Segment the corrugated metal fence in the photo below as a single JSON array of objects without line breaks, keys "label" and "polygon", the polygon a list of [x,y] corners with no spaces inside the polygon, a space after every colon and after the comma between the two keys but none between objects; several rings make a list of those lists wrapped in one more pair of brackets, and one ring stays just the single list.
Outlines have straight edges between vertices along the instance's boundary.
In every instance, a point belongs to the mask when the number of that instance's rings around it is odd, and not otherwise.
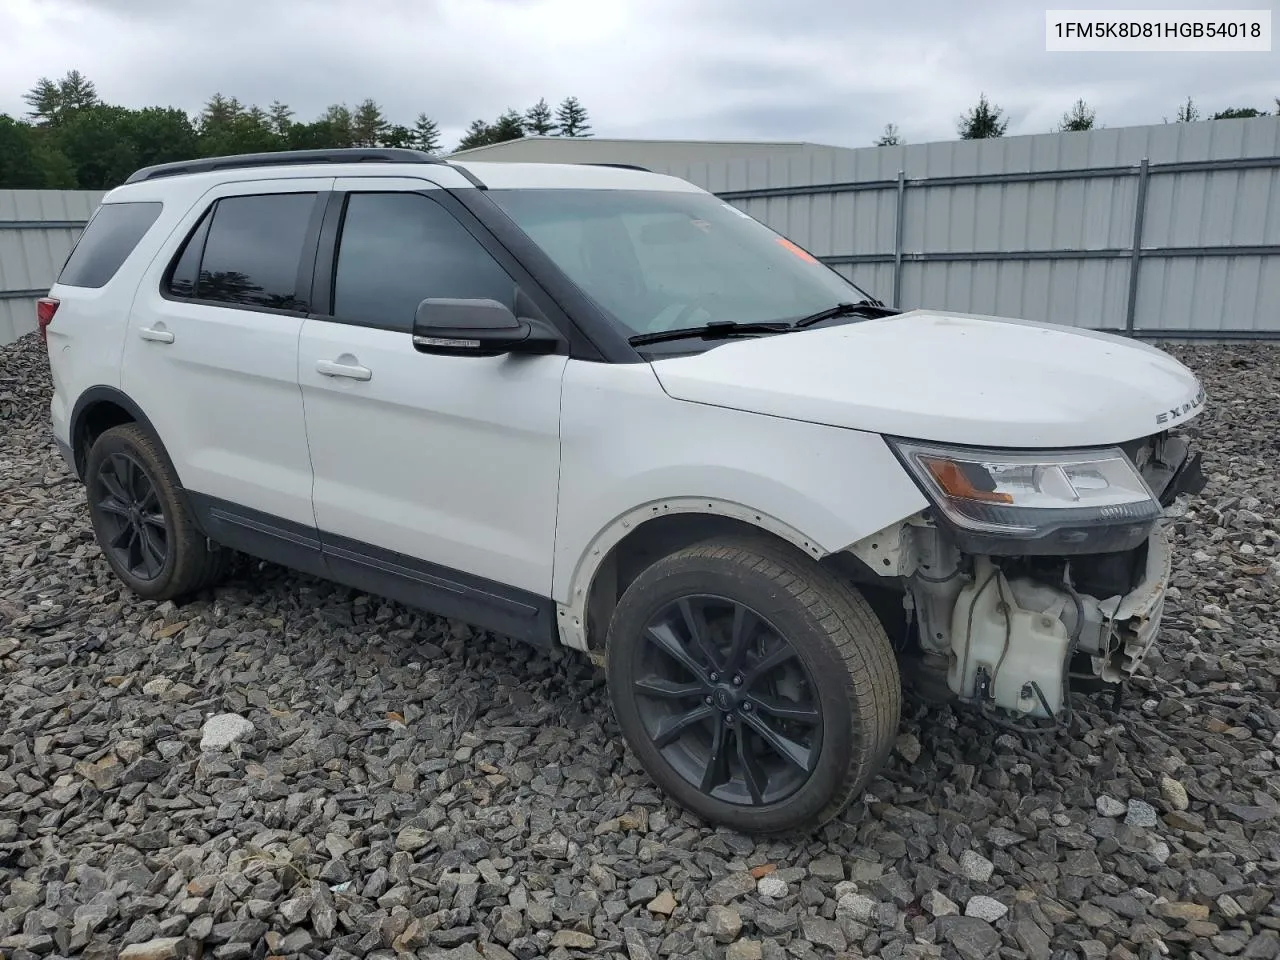
[{"label": "corrugated metal fence", "polygon": [[[1280,338],[1280,117],[1267,117],[851,150],[807,144],[766,151],[740,145],[639,141],[632,145],[562,137],[544,148],[545,160],[591,163],[605,146],[612,162],[622,159],[686,178],[732,202],[823,258],[875,295],[896,305],[1013,316],[1144,336]],[[33,299],[50,285],[79,228],[101,196],[95,192],[0,191],[0,344],[34,328]],[[474,160],[520,159],[524,143],[489,148]],[[740,159],[724,159],[729,145],[742,151]]]},{"label": "corrugated metal fence", "polygon": [[0,190],[0,346],[36,328],[34,300],[45,294],[56,276],[80,231],[103,195],[101,191]]},{"label": "corrugated metal fence", "polygon": [[1144,336],[1280,338],[1280,118],[1261,118],[833,152],[829,155],[749,161],[715,171],[702,164],[671,164],[668,171],[704,185],[825,259],[873,294],[895,305],[1013,316]]}]

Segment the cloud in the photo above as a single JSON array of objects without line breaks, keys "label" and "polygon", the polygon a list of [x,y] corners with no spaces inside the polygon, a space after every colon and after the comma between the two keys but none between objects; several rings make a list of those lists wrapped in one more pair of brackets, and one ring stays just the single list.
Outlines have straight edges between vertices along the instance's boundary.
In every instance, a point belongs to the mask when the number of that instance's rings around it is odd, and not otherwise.
[{"label": "cloud", "polygon": [[23,113],[22,93],[39,77],[77,68],[94,80],[104,99],[130,106],[174,105],[195,113],[214,91],[264,106],[277,98],[308,120],[332,103],[374,98],[392,120],[408,124],[422,111],[440,122],[449,143],[473,120],[572,94],[584,101],[598,136],[775,139],[800,139],[851,146],[867,144],[891,121],[913,142],[955,137],[956,119],[984,92],[1008,113],[1011,134],[1049,131],[1078,96],[1087,99],[1107,126],[1158,122],[1191,95],[1206,113],[1229,106],[1273,107],[1280,62],[1277,54],[1069,54],[1044,52],[1044,9],[1018,0],[988,0],[979,7],[942,0],[869,5],[837,0],[427,0],[218,0],[4,0],[0,13],[0,112]]}]

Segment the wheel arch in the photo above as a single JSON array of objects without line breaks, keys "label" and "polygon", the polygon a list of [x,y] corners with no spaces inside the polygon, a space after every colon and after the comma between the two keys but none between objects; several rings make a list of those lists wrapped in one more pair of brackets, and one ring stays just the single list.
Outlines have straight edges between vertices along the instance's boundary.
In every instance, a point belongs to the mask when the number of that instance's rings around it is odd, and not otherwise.
[{"label": "wheel arch", "polygon": [[685,497],[661,500],[639,507],[615,519],[596,535],[580,558],[571,578],[567,602],[557,604],[557,625],[562,645],[593,653],[602,652],[609,619],[622,593],[638,573],[658,558],[712,537],[728,535],[751,535],[787,545],[818,562],[829,556],[829,551],[814,538],[766,512],[722,499]]},{"label": "wheel arch", "polygon": [[127,423],[137,423],[149,432],[154,439],[163,446],[153,424],[142,409],[126,394],[117,388],[106,385],[96,385],[85,390],[76,401],[70,418],[69,435],[72,452],[79,475],[83,477],[89,450],[96,438],[108,429]]}]

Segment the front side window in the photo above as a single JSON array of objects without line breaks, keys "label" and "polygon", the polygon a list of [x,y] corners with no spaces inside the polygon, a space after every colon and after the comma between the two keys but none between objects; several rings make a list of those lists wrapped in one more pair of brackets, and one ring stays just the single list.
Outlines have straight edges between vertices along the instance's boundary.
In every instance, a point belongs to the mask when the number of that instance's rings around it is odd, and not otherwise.
[{"label": "front side window", "polygon": [[338,320],[404,331],[411,330],[419,303],[426,298],[492,299],[515,309],[516,283],[471,234],[450,213],[430,198],[416,193],[352,193],[348,199],[337,253],[333,295],[333,315]]},{"label": "front side window", "polygon": [[313,192],[226,197],[219,200],[190,235],[176,263],[169,282],[169,290],[176,295],[207,301],[283,310],[306,310],[310,292],[297,290],[299,266],[317,194]]},{"label": "front side window", "polygon": [[101,205],[84,230],[63,267],[57,281],[60,285],[90,288],[102,288],[115,274],[159,216],[163,205],[159,202],[121,202]]},{"label": "front side window", "polygon": [[869,295],[783,237],[718,198],[704,193],[637,190],[522,189],[488,191],[488,195],[587,294],[631,335],[722,322],[746,323],[794,320],[843,302],[870,299]]}]

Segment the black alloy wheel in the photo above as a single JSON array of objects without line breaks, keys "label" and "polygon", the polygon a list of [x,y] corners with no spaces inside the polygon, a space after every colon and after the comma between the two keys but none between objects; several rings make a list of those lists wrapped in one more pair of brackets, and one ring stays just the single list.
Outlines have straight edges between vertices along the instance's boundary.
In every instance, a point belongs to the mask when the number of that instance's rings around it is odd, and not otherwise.
[{"label": "black alloy wheel", "polygon": [[628,746],[646,772],[673,801],[707,821],[749,834],[774,835],[811,831],[841,813],[884,764],[896,735],[901,709],[901,683],[891,645],[871,607],[853,585],[788,544],[767,537],[744,534],[696,543],[654,561],[627,584],[609,621],[605,667],[613,711]]},{"label": "black alloy wheel", "polygon": [[794,648],[771,623],[744,602],[712,595],[687,595],[667,604],[654,615],[644,629],[645,643],[634,647],[633,683],[640,717],[651,742],[682,778],[705,794],[731,804],[757,806],[776,803],[794,794],[812,774],[821,751],[822,715],[809,673]]},{"label": "black alloy wheel", "polygon": [[221,581],[229,569],[235,554],[209,540],[199,529],[169,456],[151,431],[136,423],[128,423],[109,428],[91,441],[83,470],[90,516],[97,542],[114,574],[134,593],[147,600],[181,600]]},{"label": "black alloy wheel", "polygon": [[155,483],[139,460],[127,452],[115,452],[101,460],[92,481],[92,495],[103,526],[104,547],[129,574],[141,581],[154,581],[163,573],[169,553],[170,531]]}]

